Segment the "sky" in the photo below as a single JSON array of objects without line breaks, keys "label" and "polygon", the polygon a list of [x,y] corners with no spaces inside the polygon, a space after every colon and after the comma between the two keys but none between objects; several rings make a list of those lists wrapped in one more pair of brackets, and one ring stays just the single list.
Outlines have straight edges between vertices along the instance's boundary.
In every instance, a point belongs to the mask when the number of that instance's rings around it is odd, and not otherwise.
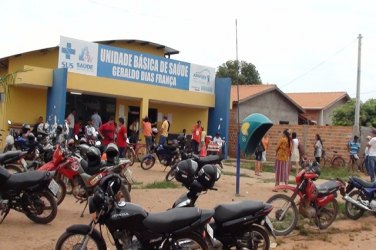
[{"label": "sky", "polygon": [[[173,55],[171,59],[217,68],[227,61],[236,59],[254,64],[261,77],[262,82],[266,84],[276,84],[284,93],[346,91],[352,99],[356,97],[358,70],[358,56],[360,55],[360,98],[363,102],[376,97],[376,0],[248,0],[218,1],[138,0],[32,0],[1,0],[2,34],[0,41],[0,58],[25,52],[59,45],[60,35],[90,42],[108,40],[134,39],[148,41],[164,45],[180,51],[179,55]],[[360,53],[358,35],[362,35]]]}]

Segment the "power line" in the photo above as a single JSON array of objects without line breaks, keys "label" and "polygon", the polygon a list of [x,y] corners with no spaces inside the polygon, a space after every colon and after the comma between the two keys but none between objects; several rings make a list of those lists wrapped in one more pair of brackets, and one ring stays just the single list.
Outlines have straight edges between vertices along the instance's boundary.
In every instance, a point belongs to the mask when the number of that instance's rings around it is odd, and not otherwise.
[{"label": "power line", "polygon": [[299,79],[303,77],[313,71],[319,67],[324,64],[332,58],[334,57],[346,49],[356,41],[358,39],[353,39],[349,44],[344,47],[340,49],[330,56],[324,60],[307,71],[300,75],[294,78],[290,81],[280,87],[284,87],[289,85]]}]

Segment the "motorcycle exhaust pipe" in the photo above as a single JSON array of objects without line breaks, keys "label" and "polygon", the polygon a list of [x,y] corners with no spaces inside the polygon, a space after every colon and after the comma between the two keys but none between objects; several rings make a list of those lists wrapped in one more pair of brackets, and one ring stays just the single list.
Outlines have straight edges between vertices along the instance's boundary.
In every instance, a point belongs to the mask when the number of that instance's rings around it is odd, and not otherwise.
[{"label": "motorcycle exhaust pipe", "polygon": [[355,200],[348,195],[347,194],[342,198],[345,200],[363,209],[367,211],[370,211],[371,213],[372,210],[358,201]]}]

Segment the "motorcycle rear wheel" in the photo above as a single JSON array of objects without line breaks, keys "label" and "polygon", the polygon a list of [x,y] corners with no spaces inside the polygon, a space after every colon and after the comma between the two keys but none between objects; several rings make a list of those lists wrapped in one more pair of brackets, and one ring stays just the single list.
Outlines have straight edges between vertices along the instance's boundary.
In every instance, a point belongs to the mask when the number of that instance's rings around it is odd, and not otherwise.
[{"label": "motorcycle rear wheel", "polygon": [[177,249],[175,250],[182,249],[190,249],[194,250],[197,249],[208,250],[209,248],[207,244],[203,238],[198,234],[194,232],[189,232],[191,233],[185,233],[174,236],[170,243],[169,244],[166,249]]},{"label": "motorcycle rear wheel", "polygon": [[240,239],[237,244],[236,249],[244,249],[259,250],[257,249],[264,250],[269,250],[270,246],[270,239],[267,231],[263,228],[259,226],[253,226],[255,225],[251,226],[246,230],[245,231]]},{"label": "motorcycle rear wheel", "polygon": [[[290,203],[290,197],[286,195],[282,194],[276,194],[269,198],[266,203],[269,203],[273,205],[273,209],[268,215],[269,218],[273,225],[274,231],[277,236],[283,236],[287,235],[293,231],[296,227],[298,220],[299,214],[296,205],[292,200]],[[284,216],[281,218],[283,212],[284,212]]]},{"label": "motorcycle rear wheel", "polygon": [[147,156],[143,158],[141,162],[141,168],[145,170],[147,170],[151,169],[154,165],[156,160],[155,157],[149,157]]},{"label": "motorcycle rear wheel", "polygon": [[[365,210],[355,205],[348,201],[346,201],[345,206],[345,213],[347,217],[351,219],[356,220],[363,216]],[[354,190],[349,193],[349,195],[350,197],[355,200],[359,202],[361,200],[366,200],[366,198],[364,194],[358,190]]]},{"label": "motorcycle rear wheel", "polygon": [[339,208],[337,200],[333,199],[333,200],[320,209],[319,210],[317,213],[317,215],[314,220],[315,224],[317,225],[319,229],[325,229],[329,227],[335,220],[338,213]]},{"label": "motorcycle rear wheel", "polygon": [[[45,224],[49,223],[54,220],[57,214],[57,203],[55,197],[51,193],[46,191],[35,193],[27,195],[26,200],[24,200],[23,208],[27,217],[31,220],[39,224]],[[49,212],[44,216],[45,211]]]},{"label": "motorcycle rear wheel", "polygon": [[102,246],[101,241],[97,239],[96,238],[80,232],[72,233],[74,232],[64,232],[59,238],[55,246],[55,250],[76,249],[81,249],[82,245],[83,238],[86,236],[90,238],[89,239],[85,249],[89,249],[106,250],[106,246]]}]

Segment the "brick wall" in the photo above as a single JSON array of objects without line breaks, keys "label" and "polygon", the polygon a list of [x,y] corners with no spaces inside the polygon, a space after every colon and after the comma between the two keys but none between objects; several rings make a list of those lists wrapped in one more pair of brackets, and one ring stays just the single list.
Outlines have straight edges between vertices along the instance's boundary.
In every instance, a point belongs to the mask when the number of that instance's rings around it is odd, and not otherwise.
[{"label": "brick wall", "polygon": [[[275,161],[275,152],[278,141],[281,136],[284,129],[289,128],[294,132],[296,132],[299,140],[305,147],[306,154],[308,158],[313,159],[314,146],[316,133],[320,135],[325,149],[328,153],[328,157],[332,155],[333,150],[335,150],[347,158],[348,153],[347,148],[347,143],[352,137],[352,126],[329,126],[307,125],[274,125],[269,129],[268,133],[270,137],[269,144],[269,149],[267,153],[267,161]],[[230,117],[228,152],[230,157],[236,157],[237,133],[236,122],[237,115],[236,110],[231,110]],[[242,155],[243,159],[246,156]]]}]

